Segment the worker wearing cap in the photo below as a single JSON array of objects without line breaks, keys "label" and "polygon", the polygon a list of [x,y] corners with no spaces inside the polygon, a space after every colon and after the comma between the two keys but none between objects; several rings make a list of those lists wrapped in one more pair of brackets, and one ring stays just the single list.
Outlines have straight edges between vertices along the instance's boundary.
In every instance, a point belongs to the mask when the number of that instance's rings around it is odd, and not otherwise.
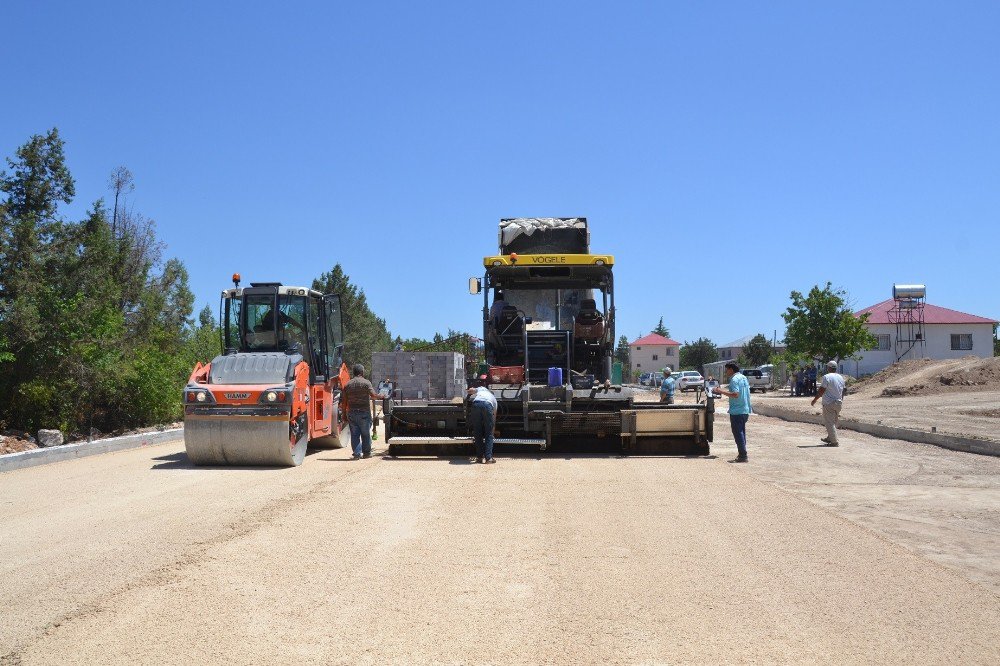
[{"label": "worker wearing cap", "polygon": [[674,396],[676,385],[676,381],[671,376],[671,370],[668,368],[662,368],[663,378],[660,385],[660,402],[668,404],[674,404]]},{"label": "worker wearing cap", "polygon": [[495,417],[497,406],[496,397],[484,386],[467,388],[467,395],[470,402],[469,419],[469,426],[471,427],[476,449],[477,462],[491,464],[496,462],[493,455]]},{"label": "worker wearing cap", "polygon": [[846,382],[844,377],[837,372],[837,363],[831,360],[827,364],[828,372],[822,377],[821,384],[817,394],[810,403],[815,406],[817,400],[822,399],[822,413],[828,436],[820,439],[828,446],[834,447],[839,446],[838,436],[836,427],[839,421],[839,417],[842,408]]},{"label": "worker wearing cap", "polygon": [[371,457],[372,438],[371,440],[372,421],[371,404],[370,399],[381,400],[383,396],[376,393],[371,383],[364,377],[365,367],[359,363],[352,367],[353,378],[347,382],[342,391],[343,399],[346,404],[354,460]]}]

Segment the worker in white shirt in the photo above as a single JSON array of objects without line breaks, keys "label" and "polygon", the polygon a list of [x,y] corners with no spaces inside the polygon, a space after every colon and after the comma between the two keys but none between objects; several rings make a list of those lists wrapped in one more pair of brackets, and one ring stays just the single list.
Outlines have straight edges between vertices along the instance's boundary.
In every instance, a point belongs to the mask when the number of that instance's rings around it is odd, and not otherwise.
[{"label": "worker in white shirt", "polygon": [[496,462],[493,456],[495,418],[497,407],[496,397],[484,386],[468,387],[467,394],[470,402],[469,421],[473,436],[476,449],[477,462],[491,464]]}]

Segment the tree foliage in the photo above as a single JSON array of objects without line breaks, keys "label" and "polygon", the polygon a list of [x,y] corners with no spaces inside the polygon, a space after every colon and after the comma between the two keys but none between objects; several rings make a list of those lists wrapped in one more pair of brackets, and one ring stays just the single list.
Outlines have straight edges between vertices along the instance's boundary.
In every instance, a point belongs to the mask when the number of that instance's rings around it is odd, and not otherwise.
[{"label": "tree foliage", "polygon": [[32,137],[7,162],[9,171],[0,174],[2,231],[0,235],[0,396],[0,419],[10,427],[29,429],[52,426],[71,434],[91,427],[105,431],[175,420],[180,416],[180,392],[196,357],[207,361],[218,349],[217,330],[210,314],[195,328],[190,318],[193,301],[184,264],[175,259],[160,264],[160,248],[151,221],[119,210],[118,224],[113,226],[102,199],[95,202],[81,221],[66,221],[59,216],[59,205],[72,202],[76,188],[65,162],[64,143],[55,129]]},{"label": "tree foliage", "polygon": [[681,347],[679,353],[680,367],[684,369],[693,368],[704,374],[704,365],[718,360],[719,354],[717,347],[712,341],[706,338],[702,337],[691,343],[685,341]]},{"label": "tree foliage", "polygon": [[791,291],[790,298],[792,303],[782,315],[787,327],[785,336],[786,354],[789,360],[809,360],[818,362],[855,357],[859,351],[876,348],[877,340],[864,325],[868,318],[867,313],[857,318],[846,304],[847,294],[842,290],[834,290],[829,281],[823,289],[815,285],[806,296],[797,291]]},{"label": "tree foliage", "polygon": [[627,382],[632,380],[631,374],[630,347],[628,337],[622,334],[619,339],[614,354],[615,361],[621,363],[623,376],[623,381]]},{"label": "tree foliage", "polygon": [[756,367],[768,363],[774,354],[774,349],[769,339],[761,333],[759,333],[749,340],[742,348],[740,358],[740,367]]},{"label": "tree foliage", "polygon": [[662,336],[668,338],[670,337],[669,329],[666,328],[664,324],[663,317],[661,316],[657,325],[651,332]]},{"label": "tree foliage", "polygon": [[322,292],[340,294],[341,300],[345,338],[345,361],[349,366],[361,362],[366,368],[370,369],[372,353],[378,351],[390,351],[395,344],[386,326],[385,320],[376,316],[369,306],[363,290],[350,282],[349,277],[338,262],[332,269],[313,281],[312,288]]}]

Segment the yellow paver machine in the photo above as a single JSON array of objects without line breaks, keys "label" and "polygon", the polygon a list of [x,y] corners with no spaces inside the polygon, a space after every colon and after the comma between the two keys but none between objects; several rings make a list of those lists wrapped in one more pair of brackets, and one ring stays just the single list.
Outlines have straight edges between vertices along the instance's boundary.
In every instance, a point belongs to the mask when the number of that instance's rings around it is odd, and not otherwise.
[{"label": "yellow paver machine", "polygon": [[[623,385],[613,374],[615,331],[614,257],[589,252],[589,229],[585,218],[518,218],[500,220],[499,254],[483,258],[484,276],[470,279],[470,293],[483,296],[482,318],[486,364],[484,381],[497,398],[495,445],[498,450],[611,451],[648,454],[707,455],[713,436],[714,401],[709,397],[695,404],[669,405],[637,399],[641,389]],[[472,453],[472,440],[467,425],[468,403],[421,401],[385,402],[386,436],[390,455],[458,455]]]}]

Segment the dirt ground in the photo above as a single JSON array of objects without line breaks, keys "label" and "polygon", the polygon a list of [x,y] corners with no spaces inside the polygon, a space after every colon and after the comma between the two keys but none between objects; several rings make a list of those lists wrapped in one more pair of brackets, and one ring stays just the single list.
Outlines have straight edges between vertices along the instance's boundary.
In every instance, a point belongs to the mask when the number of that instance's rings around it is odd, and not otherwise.
[{"label": "dirt ground", "polygon": [[[851,381],[841,417],[870,423],[951,434],[1000,442],[997,420],[1000,416],[1000,358],[984,359],[973,357],[945,361],[916,360],[899,363],[859,382]],[[786,388],[765,394],[753,393],[752,402],[803,413],[821,414],[821,405],[811,406],[811,396],[793,397]]]},{"label": "dirt ground", "polygon": [[751,464],[727,464],[734,451],[722,415],[712,458],[561,456],[502,457],[496,466],[471,465],[464,459],[349,460],[347,451],[313,452],[299,469],[192,468],[178,442],[0,474],[0,604],[9,619],[0,624],[0,663],[426,663],[847,662],[996,663],[1000,656],[1000,599],[997,589],[1000,460],[846,433],[840,449],[812,448],[817,428],[756,417],[749,423]]}]

